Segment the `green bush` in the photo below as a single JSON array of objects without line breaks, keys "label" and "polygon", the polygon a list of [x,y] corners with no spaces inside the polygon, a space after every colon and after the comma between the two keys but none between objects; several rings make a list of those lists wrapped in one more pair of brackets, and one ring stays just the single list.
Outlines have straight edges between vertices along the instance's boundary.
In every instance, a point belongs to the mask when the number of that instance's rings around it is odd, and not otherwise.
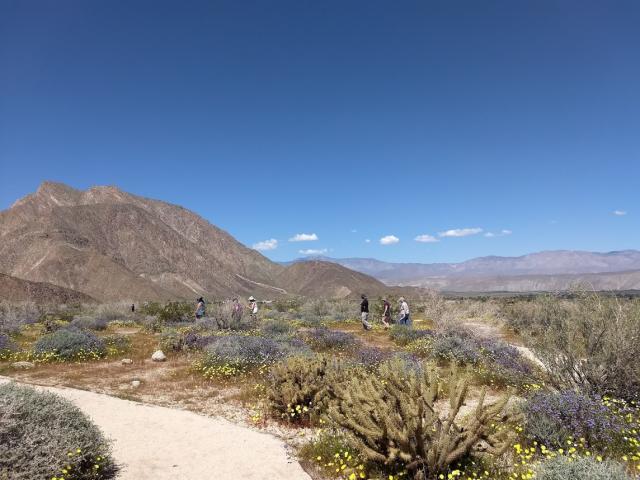
[{"label": "green bush", "polygon": [[46,335],[40,338],[34,345],[34,350],[36,354],[53,354],[59,359],[63,360],[86,359],[103,357],[107,353],[104,341],[90,332],[85,331],[73,328],[65,328]]},{"label": "green bush", "polygon": [[266,336],[270,337],[289,336],[294,333],[295,329],[291,323],[286,321],[280,320],[268,320],[263,322],[260,328],[261,333]]},{"label": "green bush", "polygon": [[626,474],[623,466],[613,462],[599,462],[591,457],[586,457],[570,458],[563,456],[559,456],[540,463],[536,470],[536,480],[629,480],[632,478]]},{"label": "green bush", "polygon": [[[493,405],[484,405],[484,388],[481,393],[478,405],[462,424],[458,425],[460,409],[465,401],[469,382],[466,375],[458,375],[454,368],[447,384],[442,387],[434,370],[417,367],[401,359],[394,359],[381,365],[379,375],[361,374],[352,375],[350,381],[336,386],[337,400],[330,405],[329,415],[333,421],[345,431],[353,446],[368,460],[390,466],[403,466],[417,479],[431,478],[440,473],[445,472],[450,465],[467,457],[482,441],[486,442],[486,451],[498,455],[505,451],[511,441],[506,429],[497,428],[504,417],[508,395]],[[446,391],[449,398],[449,409],[447,414],[440,417],[434,405],[442,391]]]},{"label": "green bush", "polygon": [[297,356],[288,358],[272,366],[267,377],[267,396],[271,410],[275,415],[288,421],[296,423],[308,421],[314,422],[326,413],[330,400],[335,397],[335,388],[338,384],[346,381],[348,377],[347,368],[343,362],[323,355]]},{"label": "green bush", "polygon": [[103,480],[115,478],[118,469],[110,455],[109,445],[97,427],[91,422],[89,418],[70,402],[54,394],[39,392],[30,388],[9,383],[0,386],[0,477],[15,480],[27,480],[59,478],[78,480]]}]

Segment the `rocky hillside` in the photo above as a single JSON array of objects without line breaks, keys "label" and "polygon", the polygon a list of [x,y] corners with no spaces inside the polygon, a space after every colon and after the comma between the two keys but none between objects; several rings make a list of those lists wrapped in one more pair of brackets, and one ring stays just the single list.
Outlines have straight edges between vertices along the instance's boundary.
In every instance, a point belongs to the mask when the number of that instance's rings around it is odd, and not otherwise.
[{"label": "rocky hillside", "polygon": [[256,251],[244,246],[227,233],[190,211],[178,206],[130,194],[113,187],[93,187],[83,192],[59,183],[45,182],[32,194],[18,201],[9,209],[0,213],[0,272],[19,278],[36,282],[46,282],[81,292],[101,301],[129,299],[134,300],[159,300],[194,297],[200,295],[219,297],[249,294],[269,298],[290,293],[310,292],[320,296],[330,296],[344,288],[360,291],[357,281],[367,285],[376,281],[365,275],[348,276],[346,269],[331,267],[320,277],[313,265],[294,268],[297,282],[291,282],[286,268],[271,261]]},{"label": "rocky hillside", "polygon": [[54,304],[93,303],[96,301],[87,295],[73,290],[47,283],[41,282],[33,282],[5,275],[0,273],[0,300],[12,302],[21,302],[30,301],[41,305]]}]

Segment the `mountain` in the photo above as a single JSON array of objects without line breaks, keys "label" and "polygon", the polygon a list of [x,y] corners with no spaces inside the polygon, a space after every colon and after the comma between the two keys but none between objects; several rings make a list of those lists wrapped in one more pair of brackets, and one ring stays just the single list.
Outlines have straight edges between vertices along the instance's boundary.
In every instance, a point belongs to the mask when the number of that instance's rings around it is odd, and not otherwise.
[{"label": "mountain", "polygon": [[371,295],[379,295],[391,289],[381,282],[367,275],[349,269],[335,263],[320,261],[310,261],[293,263],[284,270],[279,276],[279,283],[287,289],[306,296],[316,297],[320,296],[329,297],[344,297],[357,295],[364,293]]},{"label": "mountain", "polygon": [[5,275],[0,273],[0,300],[5,300],[11,302],[20,302],[31,301],[41,305],[52,304],[87,303],[95,303],[95,300],[87,295],[76,291],[48,283],[40,282],[33,282]]},{"label": "mountain", "polygon": [[539,252],[516,257],[491,256],[474,258],[460,263],[392,263],[369,258],[349,258],[337,259],[326,257],[308,257],[294,260],[294,262],[313,260],[331,261],[390,283],[398,281],[405,282],[431,276],[479,276],[502,275],[541,275],[599,273],[607,273],[640,269],[640,251],[634,250],[613,251],[603,253],[582,251],[558,250]]},{"label": "mountain", "polygon": [[[353,258],[335,259],[324,257],[302,258],[291,263],[321,260],[332,262],[374,277],[389,285],[415,286],[453,291],[492,291],[499,290],[528,291],[565,289],[569,285],[576,282],[592,283],[597,289],[625,289],[621,285],[632,285],[628,288],[640,288],[639,284],[633,281],[635,271],[640,270],[640,250],[626,250],[601,253],[597,252],[560,250],[556,251],[546,251],[515,257],[492,256],[475,258],[461,263],[435,263],[431,264],[409,263],[393,263],[367,258]],[[623,275],[624,272],[633,272],[629,275]]]},{"label": "mountain", "polygon": [[[93,187],[83,192],[60,183],[44,182],[35,193],[15,202],[10,209],[0,212],[0,272],[19,278],[36,282],[46,282],[81,292],[99,300],[161,300],[193,297],[200,295],[224,297],[250,294],[267,298],[302,291],[297,285],[287,281],[287,268],[272,262],[258,252],[244,246],[227,233],[190,211],[175,205],[130,194],[113,187]],[[334,288],[315,286],[307,280],[304,289],[323,296]],[[345,283],[336,278],[336,285],[359,291],[340,269],[337,273]],[[303,276],[305,270],[316,271],[316,266],[294,267],[296,275]],[[365,276],[358,276],[364,283],[376,281]],[[331,274],[317,279],[325,284]],[[331,263],[325,270],[337,270]]]}]

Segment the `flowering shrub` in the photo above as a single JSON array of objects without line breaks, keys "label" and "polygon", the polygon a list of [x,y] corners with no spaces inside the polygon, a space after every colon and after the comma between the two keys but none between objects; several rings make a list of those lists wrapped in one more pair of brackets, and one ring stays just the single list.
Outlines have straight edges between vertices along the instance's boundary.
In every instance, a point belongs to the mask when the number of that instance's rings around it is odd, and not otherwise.
[{"label": "flowering shrub", "polygon": [[131,345],[131,341],[127,336],[121,335],[109,335],[102,338],[107,350],[107,355],[116,355],[121,354],[126,352],[130,349]]},{"label": "flowering shrub", "polygon": [[357,452],[350,447],[346,438],[337,431],[331,430],[327,430],[322,432],[315,440],[303,446],[301,450],[301,456],[313,462],[321,468],[325,474],[343,480],[351,480],[371,478],[367,473],[364,461]]},{"label": "flowering shrub", "polygon": [[363,346],[355,351],[354,360],[357,364],[361,365],[366,368],[376,368],[383,362],[389,359],[391,356],[390,352],[381,349],[376,347]]},{"label": "flowering shrub", "polygon": [[110,456],[110,450],[107,442],[99,430],[88,417],[70,402],[54,394],[39,392],[34,389],[9,383],[0,386],[0,458],[0,478],[9,478],[13,480],[49,479],[82,480],[88,479],[103,480],[115,478],[118,470]]},{"label": "flowering shrub", "polygon": [[7,334],[0,333],[0,360],[3,360],[9,357],[13,352],[17,351],[17,347],[15,344]]},{"label": "flowering shrub", "polygon": [[525,403],[523,408],[526,418],[526,430],[531,437],[547,446],[556,448],[564,446],[567,438],[584,438],[588,446],[597,447],[601,450],[605,450],[622,435],[626,423],[623,418],[614,414],[603,402],[601,398],[588,396],[572,391],[565,391],[560,393],[548,392],[539,392],[535,394]]},{"label": "flowering shrub", "polygon": [[104,341],[90,332],[72,328],[65,328],[43,336],[34,344],[34,351],[36,355],[51,354],[61,360],[81,360],[98,358],[102,357],[107,353]]},{"label": "flowering shrub", "polygon": [[269,320],[264,322],[263,322],[260,328],[262,335],[269,337],[287,336],[293,334],[294,328],[291,323],[286,321],[280,320]]},{"label": "flowering shrub", "polygon": [[434,332],[430,330],[426,330],[414,329],[407,326],[397,324],[390,327],[389,334],[390,338],[397,344],[401,346],[405,346],[421,338],[430,338],[433,336]]},{"label": "flowering shrub", "polygon": [[539,480],[629,480],[632,478],[627,475],[623,466],[615,462],[598,461],[590,457],[581,457],[574,459],[563,456],[558,456],[542,462],[537,466],[535,478]]},{"label": "flowering shrub", "polygon": [[229,377],[244,374],[251,370],[271,364],[288,356],[297,353],[301,353],[299,346],[288,342],[259,337],[242,335],[219,336],[213,343],[206,346],[204,356],[193,364],[195,368],[208,378],[217,377]]},{"label": "flowering shrub", "polygon": [[479,348],[473,337],[466,335],[450,332],[434,335],[433,338],[425,342],[429,347],[429,356],[434,359],[447,360],[467,364],[474,364],[478,362],[481,357]]},{"label": "flowering shrub", "polygon": [[354,346],[358,341],[353,334],[345,332],[323,328],[314,328],[304,333],[304,339],[312,348],[319,351],[330,350],[342,350]]}]

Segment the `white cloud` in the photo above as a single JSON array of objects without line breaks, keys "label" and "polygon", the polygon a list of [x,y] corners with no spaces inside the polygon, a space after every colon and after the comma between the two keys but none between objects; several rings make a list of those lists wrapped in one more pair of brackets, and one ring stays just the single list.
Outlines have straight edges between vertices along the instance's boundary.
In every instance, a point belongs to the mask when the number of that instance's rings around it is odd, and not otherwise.
[{"label": "white cloud", "polygon": [[487,232],[483,235],[486,236],[484,237],[491,238],[499,236],[504,236],[511,235],[513,232],[510,230],[506,229],[502,229],[499,233]]},{"label": "white cloud", "polygon": [[252,247],[254,249],[260,251],[274,250],[277,248],[278,244],[278,240],[276,239],[270,239],[268,240],[262,241],[254,244]]},{"label": "white cloud", "polygon": [[621,210],[615,210],[611,213],[616,216],[623,216],[627,215],[627,211]]},{"label": "white cloud", "polygon": [[389,245],[396,244],[400,241],[399,238],[393,235],[388,235],[381,238],[380,239],[380,244],[383,245]]},{"label": "white cloud", "polygon": [[309,234],[305,233],[299,233],[289,239],[289,242],[295,242],[312,241],[316,241],[318,240],[318,236],[314,233]]},{"label": "white cloud", "polygon": [[372,241],[369,239],[365,239],[365,243],[369,243]]},{"label": "white cloud", "polygon": [[327,253],[329,249],[323,248],[325,249],[309,249],[299,250],[299,253],[305,255],[322,255]]},{"label": "white cloud", "polygon": [[481,233],[484,230],[481,228],[463,228],[461,229],[453,229],[437,233],[441,237],[462,237],[474,235]]},{"label": "white cloud", "polygon": [[432,243],[439,242],[439,240],[435,237],[431,235],[427,234],[424,234],[416,236],[414,240],[417,242],[424,243]]}]

